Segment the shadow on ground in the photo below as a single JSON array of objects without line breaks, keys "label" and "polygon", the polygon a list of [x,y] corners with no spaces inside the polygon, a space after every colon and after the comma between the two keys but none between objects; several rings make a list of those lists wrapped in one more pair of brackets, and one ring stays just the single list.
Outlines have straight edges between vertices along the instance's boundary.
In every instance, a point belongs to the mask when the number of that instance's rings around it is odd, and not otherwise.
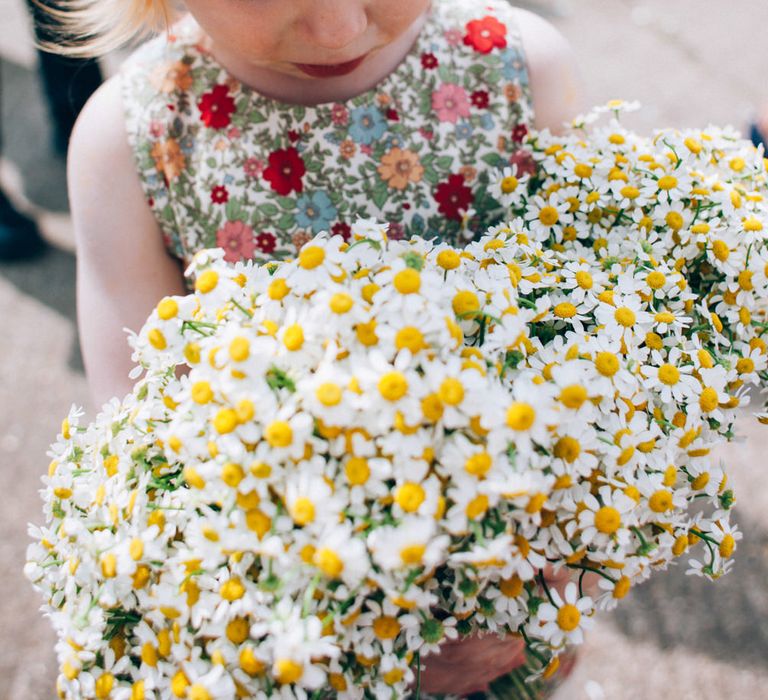
[{"label": "shadow on ground", "polygon": [[32,261],[9,263],[0,263],[0,275],[18,289],[23,295],[35,299],[68,320],[73,326],[73,342],[69,352],[68,363],[69,368],[80,373],[84,372],[76,325],[75,268],[75,257],[72,253],[50,246],[42,256]]},{"label": "shadow on ground", "polygon": [[[611,622],[628,637],[656,644],[662,649],[681,647],[707,655],[719,661],[727,660],[737,666],[748,666],[763,670],[768,656],[768,627],[760,622],[768,619],[768,598],[765,593],[768,576],[768,534],[753,523],[737,517],[738,524],[744,535],[734,556],[735,565],[731,573],[714,583],[696,576],[685,576],[687,557],[683,557],[679,566],[659,574],[633,591],[626,601],[612,614]],[[705,556],[697,548],[696,556]]]}]

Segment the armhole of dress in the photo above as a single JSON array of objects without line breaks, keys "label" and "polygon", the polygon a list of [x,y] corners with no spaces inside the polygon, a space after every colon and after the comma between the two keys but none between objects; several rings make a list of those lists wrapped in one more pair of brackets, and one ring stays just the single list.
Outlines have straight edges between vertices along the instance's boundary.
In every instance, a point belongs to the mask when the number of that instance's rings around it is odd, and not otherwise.
[{"label": "armhole of dress", "polygon": [[[169,255],[185,265],[184,251],[177,227],[163,215],[168,209],[175,215],[171,193],[162,173],[156,168],[149,168],[146,161],[151,158],[152,145],[160,143],[158,139],[151,136],[149,126],[156,108],[152,100],[145,104],[140,97],[143,87],[149,83],[149,65],[139,60],[141,53],[150,47],[145,46],[139,48],[121,67],[119,75],[121,83],[120,87],[124,116],[126,135],[144,196],[157,222],[162,234],[165,247]],[[142,144],[146,145],[148,153],[142,154]],[[150,175],[154,175],[156,182],[150,182]]]}]

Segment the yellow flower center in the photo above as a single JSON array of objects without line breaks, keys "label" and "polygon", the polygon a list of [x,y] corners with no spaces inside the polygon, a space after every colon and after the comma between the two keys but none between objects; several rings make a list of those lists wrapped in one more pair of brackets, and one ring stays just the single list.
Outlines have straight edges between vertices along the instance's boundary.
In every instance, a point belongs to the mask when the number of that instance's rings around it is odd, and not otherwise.
[{"label": "yellow flower center", "polygon": [[454,297],[452,301],[452,307],[455,314],[461,318],[465,318],[480,309],[480,303],[476,294],[470,291],[459,291]]},{"label": "yellow flower center", "polygon": [[614,599],[621,599],[625,597],[629,591],[631,587],[631,583],[630,579],[626,576],[622,576],[616,583],[614,587],[613,594]]},{"label": "yellow flower center", "polygon": [[147,337],[149,342],[155,349],[160,350],[164,350],[167,346],[167,342],[165,337],[161,330],[156,328],[152,328],[149,332]]},{"label": "yellow flower center", "polygon": [[325,259],[325,251],[320,246],[311,245],[302,249],[299,255],[298,262],[299,266],[304,269],[313,269],[322,264]]},{"label": "yellow flower center", "polygon": [[379,391],[383,398],[389,401],[396,401],[402,398],[408,392],[408,383],[406,378],[401,372],[395,371],[384,374],[379,381],[378,386]]},{"label": "yellow flower center", "polygon": [[609,506],[602,506],[595,514],[595,526],[598,531],[604,534],[613,534],[619,529],[621,522],[620,514],[617,509]]},{"label": "yellow flower center", "polygon": [[652,289],[657,290],[663,287],[666,282],[666,278],[664,274],[658,271],[652,271],[647,275],[646,280],[648,286]]},{"label": "yellow flower center", "polygon": [[636,314],[629,308],[625,306],[617,308],[614,313],[614,317],[617,323],[622,326],[628,328],[633,326],[636,320]]},{"label": "yellow flower center", "polygon": [[168,320],[175,317],[178,312],[178,303],[172,298],[166,297],[161,300],[157,306],[157,312],[160,319],[164,320]]},{"label": "yellow flower center", "polygon": [[570,436],[564,436],[558,440],[554,447],[554,455],[559,458],[569,463],[573,462],[577,459],[581,452],[581,447],[580,443],[577,439]]},{"label": "yellow flower center", "polygon": [[672,494],[668,490],[662,489],[653,493],[649,499],[649,508],[656,513],[664,513],[672,508],[673,504]]},{"label": "yellow flower center", "polygon": [[559,318],[570,318],[574,317],[577,313],[577,309],[572,303],[568,302],[563,302],[556,305],[553,310],[554,315]]},{"label": "yellow flower center", "polygon": [[424,544],[415,544],[413,545],[408,545],[400,550],[400,557],[404,565],[417,565],[422,563],[423,558],[426,548]]},{"label": "yellow flower center", "polygon": [[464,466],[466,471],[474,476],[482,477],[489,471],[492,465],[492,460],[491,455],[487,452],[483,451],[470,456],[465,462]]},{"label": "yellow flower center", "polygon": [[462,384],[458,379],[452,378],[447,378],[441,383],[438,395],[441,401],[446,404],[454,406],[459,404],[463,401],[464,395],[464,388]]},{"label": "yellow flower center", "polygon": [[329,304],[331,311],[337,314],[343,314],[348,312],[354,304],[352,296],[346,293],[336,293],[331,298]]},{"label": "yellow flower center", "polygon": [[195,284],[196,291],[205,294],[211,292],[217,286],[219,277],[217,272],[213,270],[206,270],[197,277]]},{"label": "yellow flower center", "polygon": [[539,221],[545,226],[554,226],[559,220],[559,213],[557,209],[551,206],[545,206],[540,211],[538,217]]},{"label": "yellow flower center", "polygon": [[284,279],[278,278],[271,282],[268,287],[267,292],[270,299],[278,301],[283,299],[289,293],[290,289]]},{"label": "yellow flower center", "polygon": [[705,387],[702,391],[699,400],[700,407],[703,412],[707,413],[715,410],[718,406],[719,401],[717,391],[711,387]]},{"label": "yellow flower center", "polygon": [[412,268],[405,268],[394,275],[393,283],[396,290],[403,295],[416,293],[420,290],[421,282],[420,272]]},{"label": "yellow flower center", "polygon": [[224,582],[220,588],[220,594],[223,599],[232,602],[243,597],[245,593],[245,588],[240,579],[238,578],[232,578],[225,582]]},{"label": "yellow flower center", "polygon": [[345,474],[350,484],[355,485],[361,485],[367,482],[370,475],[370,468],[366,459],[359,457],[351,457],[345,466]]},{"label": "yellow flower center", "polygon": [[668,191],[675,188],[679,182],[674,176],[668,175],[660,178],[657,183],[659,189],[661,190]]},{"label": "yellow flower center", "polygon": [[342,396],[342,388],[338,385],[332,382],[325,382],[318,386],[315,393],[317,400],[323,405],[328,407],[337,405],[341,402]]},{"label": "yellow flower center", "polygon": [[274,448],[283,448],[291,445],[293,438],[293,434],[292,429],[289,423],[285,421],[274,421],[267,426],[264,435],[269,445]]},{"label": "yellow flower center", "polygon": [[291,506],[290,513],[292,518],[298,525],[303,526],[313,521],[315,517],[315,508],[313,503],[308,497],[298,497]]},{"label": "yellow flower center", "polygon": [[440,252],[437,256],[436,261],[439,266],[446,270],[456,269],[460,265],[461,261],[459,254],[455,251],[450,249],[447,249]]},{"label": "yellow flower center", "polygon": [[407,349],[415,354],[425,346],[423,335],[419,329],[413,326],[406,326],[398,331],[395,337],[395,345],[398,350]]},{"label": "yellow flower center", "polygon": [[617,356],[610,352],[605,351],[597,353],[595,360],[595,367],[601,375],[608,377],[614,376],[618,372],[620,364]]},{"label": "yellow flower center", "polygon": [[723,241],[718,239],[713,242],[712,247],[713,253],[716,258],[717,259],[723,262],[729,258],[730,254],[730,250],[728,244]]},{"label": "yellow flower center", "polygon": [[335,551],[327,547],[322,547],[314,554],[314,561],[317,567],[328,577],[334,579],[339,577],[343,571],[344,565],[343,561]]},{"label": "yellow flower center", "polygon": [[673,386],[679,382],[680,378],[680,371],[673,365],[666,363],[659,368],[658,373],[659,380],[664,384],[669,386]]},{"label": "yellow flower center", "polygon": [[557,618],[557,623],[561,630],[566,632],[570,632],[576,629],[580,622],[581,614],[577,607],[571,604],[565,604],[558,609]]},{"label": "yellow flower center", "polygon": [[580,385],[576,384],[565,387],[561,392],[559,399],[568,409],[579,409],[588,398],[588,394],[586,388]]},{"label": "yellow flower center", "polygon": [[290,351],[297,351],[303,346],[304,338],[303,328],[298,324],[294,324],[286,328],[284,335],[284,346]]},{"label": "yellow flower center", "polygon": [[509,428],[518,431],[523,431],[527,430],[534,424],[536,416],[535,410],[530,404],[523,402],[513,402],[507,410],[506,418],[506,422]]},{"label": "yellow flower center", "polygon": [[402,509],[407,512],[416,512],[426,497],[425,491],[419,484],[412,482],[407,482],[398,488],[395,496],[395,500]]},{"label": "yellow flower center", "polygon": [[247,338],[239,336],[233,339],[234,340],[230,343],[229,352],[231,359],[236,362],[242,362],[249,358],[250,350],[250,344]]},{"label": "yellow flower center", "polygon": [[275,663],[275,675],[278,682],[282,684],[289,684],[297,682],[303,676],[303,665],[296,662],[291,659],[278,659]]},{"label": "yellow flower center", "polygon": [[590,273],[586,271],[580,270],[575,273],[575,279],[578,286],[583,289],[588,290],[593,287],[593,279]]},{"label": "yellow flower center", "polygon": [[501,184],[501,191],[505,194],[509,194],[515,191],[519,185],[519,181],[516,177],[512,176],[507,176],[502,179]]},{"label": "yellow flower center", "polygon": [[395,617],[383,615],[375,619],[372,626],[374,633],[378,638],[383,640],[394,639],[400,633],[400,625]]}]

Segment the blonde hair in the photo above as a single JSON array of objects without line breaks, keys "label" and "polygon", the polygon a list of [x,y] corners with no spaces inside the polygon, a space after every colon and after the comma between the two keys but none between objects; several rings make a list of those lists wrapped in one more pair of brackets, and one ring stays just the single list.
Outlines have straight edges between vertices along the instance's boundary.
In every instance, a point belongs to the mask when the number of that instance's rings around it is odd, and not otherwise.
[{"label": "blonde hair", "polygon": [[75,57],[93,57],[102,55],[122,46],[136,42],[151,35],[168,29],[175,11],[168,0],[56,0],[44,6],[39,0],[33,0],[41,15],[51,18],[43,27],[50,39],[39,43],[44,50]]}]

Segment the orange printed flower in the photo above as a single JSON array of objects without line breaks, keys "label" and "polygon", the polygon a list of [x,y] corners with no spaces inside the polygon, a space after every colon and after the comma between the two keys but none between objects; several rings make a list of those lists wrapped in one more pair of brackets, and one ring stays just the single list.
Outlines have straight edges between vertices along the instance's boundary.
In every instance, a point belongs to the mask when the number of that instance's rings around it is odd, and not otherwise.
[{"label": "orange printed flower", "polygon": [[519,101],[522,93],[520,88],[518,84],[512,83],[507,83],[504,87],[504,93],[506,98],[508,102],[513,103]]},{"label": "orange printed flower", "polygon": [[156,142],[153,146],[151,151],[151,155],[159,172],[163,174],[168,181],[177,178],[186,167],[186,161],[178,142],[174,139],[170,138],[165,140]]},{"label": "orange printed flower", "polygon": [[419,182],[423,175],[424,169],[420,162],[417,154],[409,150],[405,150],[395,147],[383,156],[377,171],[390,188],[402,190],[406,188],[409,182]]},{"label": "orange printed flower", "polygon": [[346,159],[351,159],[355,155],[356,151],[356,145],[351,139],[345,139],[339,146],[339,152],[342,157]]},{"label": "orange printed flower", "polygon": [[161,66],[155,72],[151,80],[154,86],[162,93],[171,93],[177,90],[182,91],[188,90],[192,85],[193,81],[189,65],[180,61],[174,62]]},{"label": "orange printed flower", "polygon": [[463,176],[466,183],[470,183],[476,178],[477,174],[477,170],[474,166],[466,165],[459,168],[458,172]]}]

